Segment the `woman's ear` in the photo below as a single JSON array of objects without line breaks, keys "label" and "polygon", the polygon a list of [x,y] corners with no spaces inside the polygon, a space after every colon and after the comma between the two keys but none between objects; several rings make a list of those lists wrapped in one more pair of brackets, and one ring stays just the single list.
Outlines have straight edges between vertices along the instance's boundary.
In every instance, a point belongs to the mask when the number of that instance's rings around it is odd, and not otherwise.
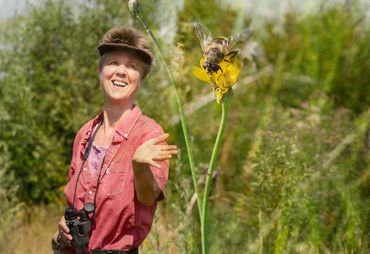
[{"label": "woman's ear", "polygon": [[98,78],[100,82],[101,80],[101,72],[99,68],[97,68]]},{"label": "woman's ear", "polygon": [[145,79],[145,73],[144,68],[142,65],[139,72],[140,72],[140,82],[139,80],[140,88],[143,83]]}]

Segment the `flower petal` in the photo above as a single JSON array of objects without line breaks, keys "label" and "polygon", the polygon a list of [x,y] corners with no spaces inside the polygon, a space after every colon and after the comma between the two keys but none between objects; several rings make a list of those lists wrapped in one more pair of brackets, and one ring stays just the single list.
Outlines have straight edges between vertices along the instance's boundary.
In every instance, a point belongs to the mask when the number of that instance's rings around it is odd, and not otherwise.
[{"label": "flower petal", "polygon": [[210,81],[211,83],[211,80],[209,76],[204,69],[200,68],[196,66],[194,66],[192,72],[194,76],[201,80],[209,83]]}]

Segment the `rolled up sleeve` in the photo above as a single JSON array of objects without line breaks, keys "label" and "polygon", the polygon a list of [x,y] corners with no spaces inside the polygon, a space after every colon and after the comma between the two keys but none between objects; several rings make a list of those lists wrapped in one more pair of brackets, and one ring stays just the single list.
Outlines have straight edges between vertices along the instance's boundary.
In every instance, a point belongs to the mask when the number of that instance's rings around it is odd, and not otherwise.
[{"label": "rolled up sleeve", "polygon": [[[156,201],[160,201],[164,199],[165,187],[168,180],[169,170],[169,160],[167,159],[168,160],[155,161],[162,167],[158,168],[153,166],[149,166],[157,183],[161,191],[156,200]],[[152,122],[151,121],[146,128],[146,132],[147,132],[143,138],[141,143],[143,143],[149,140],[150,139],[155,138],[165,133],[164,132],[163,129],[157,124]],[[167,145],[167,141],[164,141],[158,144],[164,145]]]}]

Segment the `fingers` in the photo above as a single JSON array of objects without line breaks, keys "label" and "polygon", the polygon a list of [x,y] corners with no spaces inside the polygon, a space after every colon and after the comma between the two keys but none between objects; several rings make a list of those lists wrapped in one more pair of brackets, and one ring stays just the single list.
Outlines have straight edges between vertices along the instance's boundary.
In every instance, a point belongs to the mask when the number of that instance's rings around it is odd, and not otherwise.
[{"label": "fingers", "polygon": [[169,154],[173,155],[177,154],[177,150],[169,150],[167,151],[162,151],[161,154]]},{"label": "fingers", "polygon": [[177,150],[177,146],[173,145],[164,145],[161,147],[161,151],[162,151]]},{"label": "fingers", "polygon": [[69,229],[67,225],[66,224],[64,216],[62,216],[58,224],[59,224],[59,228],[66,233],[69,233]]},{"label": "fingers", "polygon": [[71,232],[66,224],[64,216],[63,216],[58,223],[62,241],[69,245],[72,240],[72,235],[68,233]]},{"label": "fingers", "polygon": [[157,137],[150,140],[152,144],[157,144],[168,139],[169,135],[170,134],[166,133],[164,134],[163,134]]},{"label": "fingers", "polygon": [[64,232],[62,232],[62,239],[64,239],[64,242],[67,243],[71,242],[72,240],[72,235],[68,234]]},{"label": "fingers", "polygon": [[71,238],[67,237],[63,232],[60,237],[60,240],[66,244],[66,245],[71,246],[72,237],[70,235],[67,236],[70,236],[70,237]]},{"label": "fingers", "polygon": [[172,158],[172,155],[170,154],[160,154],[162,155],[158,155],[153,158],[153,160],[164,160]]},{"label": "fingers", "polygon": [[160,153],[159,153],[152,159],[157,160],[164,160],[172,158],[172,155],[176,155],[177,153],[177,147],[174,145],[162,145],[160,149]]}]

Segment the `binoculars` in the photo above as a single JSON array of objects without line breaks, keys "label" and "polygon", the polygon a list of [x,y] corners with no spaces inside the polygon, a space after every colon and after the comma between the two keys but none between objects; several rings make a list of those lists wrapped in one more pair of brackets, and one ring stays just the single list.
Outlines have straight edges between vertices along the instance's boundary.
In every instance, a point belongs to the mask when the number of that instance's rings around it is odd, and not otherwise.
[{"label": "binoculars", "polygon": [[86,203],[82,209],[77,212],[74,208],[68,207],[65,211],[65,220],[68,227],[73,238],[71,243],[73,250],[84,250],[87,246],[89,242],[89,235],[91,231],[92,227],[92,219],[90,219],[90,214],[94,212],[95,208],[94,204],[90,203]]}]

